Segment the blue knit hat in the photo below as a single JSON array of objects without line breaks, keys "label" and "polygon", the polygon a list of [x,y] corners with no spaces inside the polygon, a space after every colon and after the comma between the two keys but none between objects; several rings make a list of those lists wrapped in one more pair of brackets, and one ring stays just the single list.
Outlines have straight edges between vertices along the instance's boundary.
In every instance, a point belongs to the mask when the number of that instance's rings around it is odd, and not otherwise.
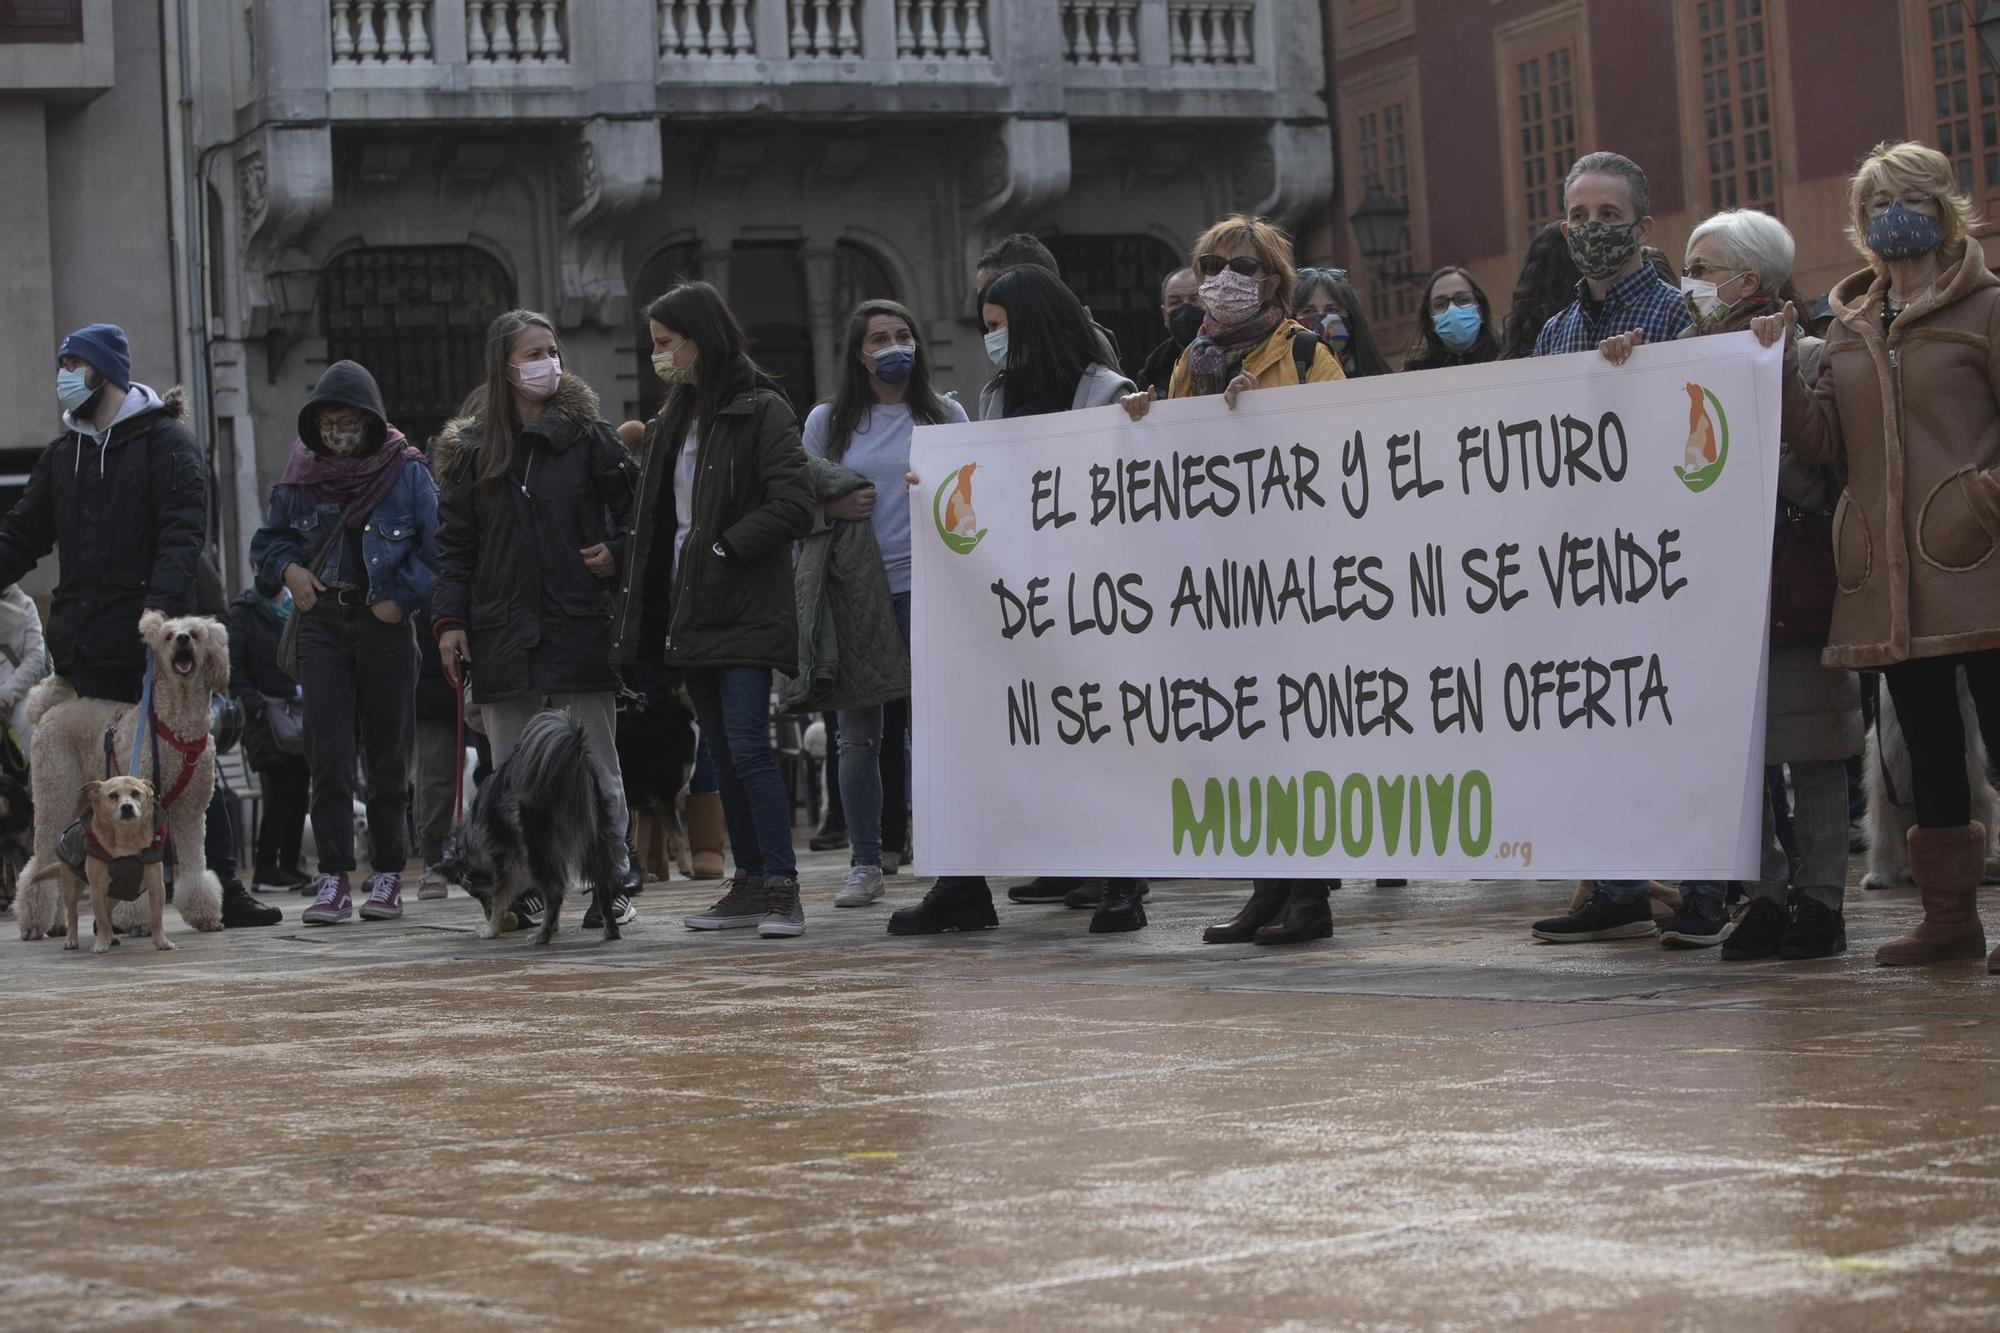
[{"label": "blue knit hat", "polygon": [[123,330],[116,325],[100,323],[87,326],[68,335],[59,347],[58,362],[64,357],[75,357],[97,371],[105,380],[122,388],[129,389],[131,385],[131,361],[127,339]]}]

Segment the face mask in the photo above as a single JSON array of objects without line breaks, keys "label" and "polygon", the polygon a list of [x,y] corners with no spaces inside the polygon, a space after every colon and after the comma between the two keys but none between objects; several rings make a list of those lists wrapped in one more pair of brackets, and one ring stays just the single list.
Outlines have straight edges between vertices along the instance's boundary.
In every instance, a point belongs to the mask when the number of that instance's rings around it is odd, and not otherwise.
[{"label": "face mask", "polygon": [[872,363],[874,376],[883,384],[896,385],[907,382],[913,373],[916,362],[915,348],[898,345],[892,345],[873,353]]},{"label": "face mask", "polygon": [[1483,316],[1478,307],[1453,305],[1443,314],[1433,316],[1433,326],[1445,347],[1454,352],[1466,352],[1476,343],[1483,328]]},{"label": "face mask", "polygon": [[363,427],[348,431],[338,431],[322,426],[319,431],[322,447],[329,453],[343,457],[357,453],[364,447],[367,430]]},{"label": "face mask", "polygon": [[1218,325],[1225,328],[1245,323],[1260,312],[1264,305],[1260,281],[1226,268],[1202,282],[1198,290],[1203,308],[1214,316]]},{"label": "face mask", "polygon": [[694,379],[693,366],[684,367],[675,362],[669,353],[661,353],[652,357],[652,365],[658,377],[665,383],[670,386],[692,383]]},{"label": "face mask", "polygon": [[1629,263],[1639,250],[1638,224],[1623,224],[1592,221],[1570,225],[1567,242],[1572,259],[1584,277],[1600,281],[1609,279]]},{"label": "face mask", "polygon": [[552,396],[558,386],[561,375],[560,358],[550,357],[509,365],[510,382],[523,396],[542,402]]},{"label": "face mask", "polygon": [[56,379],[56,394],[60,406],[64,412],[73,412],[81,408],[94,396],[96,391],[87,384],[87,373],[83,368],[59,370]]},{"label": "face mask", "polygon": [[1343,316],[1337,313],[1329,313],[1322,318],[1317,329],[1318,335],[1333,353],[1339,355],[1344,352],[1349,340],[1349,332]]},{"label": "face mask", "polygon": [[1867,227],[1866,241],[1868,248],[1884,261],[1897,262],[1918,259],[1938,247],[1941,242],[1941,228],[1939,219],[1916,212],[1898,201],[1882,213],[1872,217]]},{"label": "face mask", "polygon": [[990,361],[997,367],[1004,370],[1007,364],[1009,350],[1008,331],[1005,327],[987,333],[984,337],[984,345]]},{"label": "face mask", "polygon": [[1178,347],[1185,348],[1198,336],[1205,314],[1200,306],[1189,304],[1177,308],[1166,320],[1171,338]]}]

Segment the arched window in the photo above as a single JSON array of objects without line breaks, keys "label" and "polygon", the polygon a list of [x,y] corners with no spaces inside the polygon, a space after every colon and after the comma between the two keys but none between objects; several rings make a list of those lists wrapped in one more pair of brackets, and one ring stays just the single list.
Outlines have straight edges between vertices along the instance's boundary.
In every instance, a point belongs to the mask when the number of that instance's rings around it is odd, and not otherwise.
[{"label": "arched window", "polygon": [[501,264],[489,253],[470,246],[367,247],[341,254],[324,268],[319,306],[329,361],[351,359],[366,367],[378,381],[391,422],[422,448],[484,379],[484,331],[493,318],[514,307],[513,285]]}]

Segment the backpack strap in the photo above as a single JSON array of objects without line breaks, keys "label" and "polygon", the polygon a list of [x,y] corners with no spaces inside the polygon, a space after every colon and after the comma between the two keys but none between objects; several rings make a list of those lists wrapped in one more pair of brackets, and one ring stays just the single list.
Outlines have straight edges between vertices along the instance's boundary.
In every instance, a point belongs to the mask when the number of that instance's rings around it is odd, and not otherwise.
[{"label": "backpack strap", "polygon": [[1307,383],[1311,369],[1316,358],[1316,350],[1320,344],[1317,335],[1308,330],[1301,329],[1293,335],[1292,342],[1293,357],[1300,385]]}]

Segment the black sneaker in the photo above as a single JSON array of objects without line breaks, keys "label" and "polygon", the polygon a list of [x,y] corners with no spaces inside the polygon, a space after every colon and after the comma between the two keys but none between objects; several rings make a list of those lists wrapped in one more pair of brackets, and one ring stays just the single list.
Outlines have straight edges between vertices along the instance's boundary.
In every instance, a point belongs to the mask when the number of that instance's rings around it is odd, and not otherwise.
[{"label": "black sneaker", "polygon": [[283,912],[277,908],[265,905],[254,898],[237,878],[232,876],[224,884],[222,911],[222,922],[225,929],[275,926],[283,921]]},{"label": "black sneaker", "polygon": [[998,923],[989,888],[982,877],[944,877],[937,881],[919,904],[897,910],[891,915],[887,929],[891,935],[914,935],[996,928]]},{"label": "black sneaker", "polygon": [[1571,914],[1535,922],[1531,929],[1534,938],[1553,943],[1590,942],[1652,936],[1655,930],[1650,899],[1645,894],[1628,904],[1613,901],[1602,889],[1594,889],[1582,908]]},{"label": "black sneaker", "polygon": [[1791,925],[1778,944],[1778,955],[1789,962],[1829,957],[1846,951],[1847,945],[1843,913],[1811,897],[1802,895],[1796,901]]},{"label": "black sneaker", "polygon": [[546,904],[540,894],[527,894],[516,898],[509,910],[506,921],[503,925],[503,933],[533,928],[537,929],[542,925],[546,912]]},{"label": "black sneaker", "polygon": [[1711,913],[1689,900],[1674,915],[1659,923],[1657,929],[1662,947],[1670,949],[1690,949],[1710,947],[1720,944],[1730,933],[1732,928],[1726,910]]},{"label": "black sneaker", "polygon": [[[613,894],[611,898],[612,917],[616,924],[622,926],[631,924],[637,917],[636,908],[627,893],[620,891]],[[590,905],[586,910],[582,923],[583,929],[603,929],[603,914],[598,910],[596,899],[593,894]]]},{"label": "black sneaker", "polygon": [[628,858],[627,870],[618,890],[626,897],[636,897],[644,892],[645,882],[645,872],[640,858],[632,840],[628,836],[626,843]]},{"label": "black sneaker", "polygon": [[1760,896],[1752,899],[1721,948],[1721,958],[1726,961],[1762,960],[1776,956],[1790,925],[1790,913],[1785,905],[1772,899]]},{"label": "black sneaker", "polygon": [[1071,894],[1089,893],[1089,901],[1079,905],[1095,907],[1097,895],[1102,892],[1103,880],[1089,878],[1042,876],[1007,890],[1010,901],[1021,904],[1050,904],[1067,902]]}]

